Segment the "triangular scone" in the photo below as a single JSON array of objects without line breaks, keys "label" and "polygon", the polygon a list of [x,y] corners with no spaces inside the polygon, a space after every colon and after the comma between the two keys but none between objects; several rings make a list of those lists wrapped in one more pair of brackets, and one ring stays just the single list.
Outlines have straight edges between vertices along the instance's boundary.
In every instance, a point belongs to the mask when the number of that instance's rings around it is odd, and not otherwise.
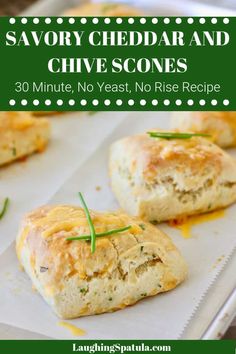
[{"label": "triangular scone", "polygon": [[79,17],[88,16],[99,16],[97,17],[104,16],[124,17],[135,16],[142,16],[142,12],[137,9],[131,6],[125,4],[117,3],[88,3],[90,4],[86,4],[75,7],[68,10],[63,13],[63,16],[81,16]]},{"label": "triangular scone", "polygon": [[182,131],[188,131],[200,133],[206,133],[211,135],[213,142],[224,148],[236,146],[236,112],[175,112],[172,117],[171,125],[172,129],[176,129]]},{"label": "triangular scone", "polygon": [[0,166],[9,163],[13,161],[31,154],[35,152],[39,152],[43,151],[47,144],[49,139],[50,133],[50,128],[48,120],[44,119],[39,119],[32,117],[31,113],[25,112],[0,112]]},{"label": "triangular scone", "polygon": [[109,168],[112,188],[122,208],[129,213],[140,217],[146,220],[160,222],[190,215],[198,214],[225,207],[236,201],[236,162],[233,158],[220,148],[205,138],[199,137],[193,137],[189,139],[174,139],[168,140],[151,137],[147,134],[131,136],[115,142],[111,147]]},{"label": "triangular scone", "polygon": [[152,225],[122,213],[101,213],[90,211],[96,232],[102,232],[117,228],[125,227],[131,225],[130,229],[124,232],[104,237],[97,237],[95,253],[91,253],[90,241],[67,241],[66,238],[78,236],[84,234],[90,234],[87,220],[83,209],[73,206],[61,205],[41,207],[25,217],[16,242],[17,254],[21,264],[30,277],[34,286],[60,318],[72,318],[118,310],[135,303],[143,298],[173,289],[186,278],[187,271],[186,264],[179,252],[167,235]]}]

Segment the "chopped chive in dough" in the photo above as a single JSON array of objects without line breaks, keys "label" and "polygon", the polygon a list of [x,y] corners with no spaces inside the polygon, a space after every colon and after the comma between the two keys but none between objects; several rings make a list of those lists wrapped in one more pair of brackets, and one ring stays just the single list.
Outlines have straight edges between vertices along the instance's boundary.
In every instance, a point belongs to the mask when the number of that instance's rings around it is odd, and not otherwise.
[{"label": "chopped chive in dough", "polygon": [[141,253],[143,251],[144,247],[145,246],[141,246],[140,251],[141,249]]},{"label": "chopped chive in dough", "polygon": [[9,198],[5,198],[3,202],[3,206],[1,211],[0,212],[0,220],[3,218],[7,211],[9,204],[10,200]]},{"label": "chopped chive in dough", "polygon": [[111,296],[108,300],[111,301],[113,300]]},{"label": "chopped chive in dough", "polygon": [[14,157],[18,154],[17,153],[16,147],[13,147],[12,149],[12,153]]},{"label": "chopped chive in dough", "polygon": [[145,225],[143,224],[139,224],[140,228],[143,230],[145,230]]},{"label": "chopped chive in dough", "polygon": [[47,271],[48,271],[48,267],[40,266],[40,272],[43,273]]},{"label": "chopped chive in dough", "polygon": [[148,133],[150,137],[154,138],[171,139],[189,139],[193,137],[210,137],[212,136],[208,134],[198,133],[187,133],[169,132],[147,132],[147,135]]},{"label": "chopped chive in dough", "polygon": [[88,289],[82,288],[81,287],[80,291],[82,294],[86,294],[88,291]]},{"label": "chopped chive in dough", "polygon": [[147,293],[142,293],[141,295],[142,297],[146,297],[147,295]]}]

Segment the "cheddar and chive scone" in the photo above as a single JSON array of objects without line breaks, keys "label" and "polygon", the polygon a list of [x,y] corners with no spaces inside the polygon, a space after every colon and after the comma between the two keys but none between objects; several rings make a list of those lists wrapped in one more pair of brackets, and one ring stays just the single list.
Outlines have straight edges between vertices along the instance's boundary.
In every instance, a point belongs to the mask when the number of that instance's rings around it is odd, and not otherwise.
[{"label": "cheddar and chive scone", "polygon": [[[121,206],[126,212],[152,222],[159,222],[177,219],[191,215],[212,211],[216,209],[225,207],[236,201],[236,161],[219,147],[206,138],[188,133],[170,133],[168,138],[153,137],[159,133],[139,135],[126,137],[114,143],[111,147],[109,168],[112,188]],[[183,137],[171,139],[171,135]]]},{"label": "cheddar and chive scone", "polygon": [[11,162],[36,152],[40,152],[44,150],[48,142],[50,135],[50,129],[49,122],[45,119],[39,119],[32,117],[32,115],[26,112],[0,112],[0,166]]},{"label": "cheddar and chive scone", "polygon": [[102,233],[119,228],[126,228],[127,231],[96,238],[96,251],[91,253],[91,241],[81,240],[68,241],[68,239],[91,233],[84,209],[79,207],[64,205],[44,206],[27,215],[24,220],[16,242],[17,254],[20,262],[31,279],[35,287],[59,317],[66,319],[114,311],[133,304],[145,297],[152,296],[173,289],[186,278],[187,271],[185,262],[169,237],[152,225],[122,213],[101,213],[90,210],[90,214],[96,233]]},{"label": "cheddar and chive scone", "polygon": [[79,17],[88,16],[93,16],[104,17],[108,16],[113,17],[123,17],[136,16],[140,16],[143,14],[139,10],[131,6],[124,4],[115,3],[111,3],[107,2],[109,3],[91,3],[78,6],[74,8],[72,8],[68,10],[63,13],[64,16],[81,16]]},{"label": "cheddar and chive scone", "polygon": [[211,135],[213,142],[220,146],[224,148],[232,147],[236,146],[236,112],[175,112],[172,118],[171,125],[172,129],[176,129],[182,131],[189,131],[199,133],[207,133]]}]

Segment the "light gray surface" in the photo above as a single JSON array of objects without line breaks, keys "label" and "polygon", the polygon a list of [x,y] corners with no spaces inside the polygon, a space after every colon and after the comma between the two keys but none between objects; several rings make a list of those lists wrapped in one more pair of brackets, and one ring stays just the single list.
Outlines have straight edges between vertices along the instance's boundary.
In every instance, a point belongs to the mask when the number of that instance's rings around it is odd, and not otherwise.
[{"label": "light gray surface", "polygon": [[[210,4],[215,6],[230,7],[228,8],[236,9],[236,1],[234,0],[199,0],[199,2],[207,4]],[[194,1],[196,0],[191,0]]]},{"label": "light gray surface", "polygon": [[49,338],[39,334],[28,331],[15,327],[10,326],[5,324],[0,323],[0,339],[30,339],[28,340],[35,339],[49,339]]},{"label": "light gray surface", "polygon": [[[32,332],[20,329],[20,328],[10,326],[3,324],[0,323],[0,340],[7,339],[30,339],[28,340],[37,339],[52,339],[48,337],[46,337],[37,333]],[[225,335],[224,339],[235,339],[236,337],[236,326],[231,326]]]}]

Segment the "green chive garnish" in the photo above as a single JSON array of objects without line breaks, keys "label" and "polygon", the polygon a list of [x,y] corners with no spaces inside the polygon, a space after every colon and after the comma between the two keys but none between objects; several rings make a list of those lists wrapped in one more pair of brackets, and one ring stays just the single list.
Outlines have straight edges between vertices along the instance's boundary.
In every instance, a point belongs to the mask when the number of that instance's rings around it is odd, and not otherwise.
[{"label": "green chive garnish", "polygon": [[169,132],[147,132],[147,135],[148,133],[150,137],[154,138],[171,139],[189,139],[193,137],[210,137],[212,136],[208,134],[198,133],[187,133]]},{"label": "green chive garnish", "polygon": [[79,196],[81,203],[83,206],[85,213],[89,226],[90,230],[91,244],[91,252],[93,253],[95,252],[96,244],[96,235],[95,230],[90,213],[87,206],[81,193],[79,191]]},{"label": "green chive garnish", "polygon": [[2,210],[0,212],[0,220],[2,219],[7,211],[10,200],[9,198],[5,198],[3,204]]},{"label": "green chive garnish", "polygon": [[[114,229],[101,233],[96,233],[96,237],[100,237],[107,236],[114,234],[123,232],[128,230],[132,227],[131,226],[130,224],[129,226],[118,229]],[[77,237],[72,237],[65,239],[69,241],[78,240],[90,240],[91,238],[91,236],[89,235],[82,235]]]},{"label": "green chive garnish", "polygon": [[94,253],[96,248],[96,237],[108,236],[109,235],[126,231],[131,228],[131,226],[127,226],[122,228],[110,230],[102,233],[96,233],[89,210],[87,206],[81,193],[79,191],[79,197],[82,205],[84,209],[85,213],[89,226],[90,231],[90,235],[83,235],[76,237],[74,237],[66,238],[67,241],[74,241],[86,240],[91,241],[91,252]]}]

